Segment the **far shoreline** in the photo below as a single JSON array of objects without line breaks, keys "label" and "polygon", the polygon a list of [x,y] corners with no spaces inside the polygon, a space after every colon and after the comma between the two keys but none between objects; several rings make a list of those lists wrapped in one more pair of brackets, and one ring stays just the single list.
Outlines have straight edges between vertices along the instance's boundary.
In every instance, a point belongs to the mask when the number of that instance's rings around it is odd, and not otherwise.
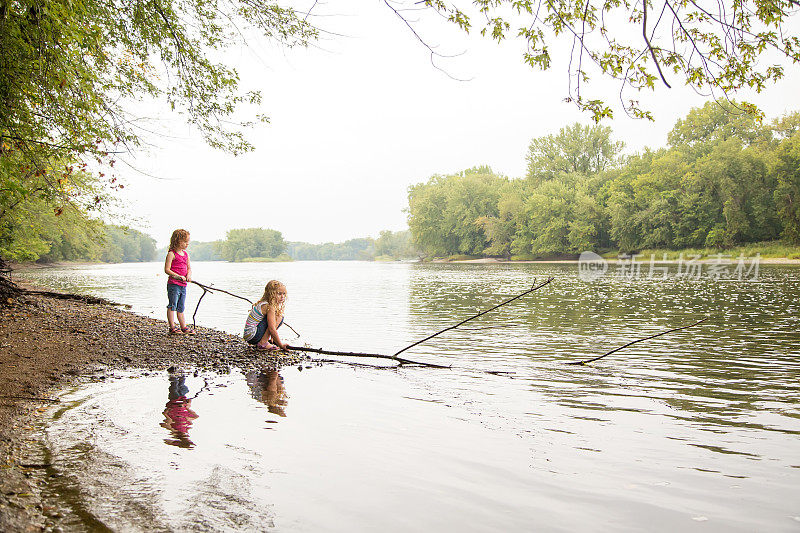
[{"label": "far shoreline", "polygon": [[[462,264],[581,264],[580,258],[568,259],[504,259],[493,257],[462,259],[438,258],[427,260],[413,260],[405,259],[390,261],[366,260],[294,260],[290,262],[358,262],[381,263]],[[159,262],[155,259],[149,262],[125,262],[117,263],[74,261],[62,261],[50,263],[25,262],[17,263],[8,263],[12,273],[17,272],[27,272],[60,268],[75,267],[85,267],[107,265],[124,265]],[[708,256],[698,259],[694,259],[695,255],[688,253],[684,259],[653,259],[652,264],[685,264],[691,260],[698,264],[711,264],[720,262],[720,258]],[[761,265],[800,265],[800,259],[785,257],[758,257]],[[606,258],[601,259],[609,264],[630,263],[630,259],[620,258]],[[647,255],[641,255],[636,258],[635,264],[650,264],[652,259]],[[735,263],[740,256],[726,255],[723,264]],[[236,264],[247,263],[254,263],[254,261],[242,262],[218,261],[194,261],[197,262],[228,263]],[[744,256],[745,261],[749,263],[755,259],[756,255]],[[265,261],[266,264],[275,263]]]},{"label": "far shoreline", "polygon": [[[478,259],[460,259],[456,260],[440,259],[436,259],[429,262],[433,263],[485,264],[581,264],[579,259],[526,260],[509,260],[493,258],[480,258]],[[780,258],[759,258],[760,264],[783,265],[800,265],[800,259]],[[692,257],[690,256],[683,260],[678,259],[654,260],[653,264],[684,264]],[[626,262],[630,263],[631,260],[615,258],[604,258],[604,261],[610,264]],[[695,263],[706,264],[710,264],[719,261],[713,258],[696,259]],[[638,264],[651,264],[649,259],[640,259],[634,262]],[[745,260],[749,262],[753,260],[756,256],[745,256]],[[728,261],[735,261],[737,258],[730,257]]]}]

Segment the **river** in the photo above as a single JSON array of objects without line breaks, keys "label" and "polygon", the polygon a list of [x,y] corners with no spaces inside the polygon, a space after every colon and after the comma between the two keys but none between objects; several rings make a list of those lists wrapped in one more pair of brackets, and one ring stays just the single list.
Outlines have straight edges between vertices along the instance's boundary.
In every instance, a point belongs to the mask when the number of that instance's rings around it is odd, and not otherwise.
[{"label": "river", "polygon": [[[590,281],[571,264],[442,264],[334,262],[248,263],[194,262],[194,279],[257,300],[269,279],[279,279],[288,287],[287,322],[302,335],[289,341],[334,350],[389,353],[526,290],[536,280],[554,277],[552,284],[406,352],[408,357],[453,366],[449,369],[411,367],[384,369],[329,363],[242,374],[187,373],[184,378],[163,374],[119,373],[112,380],[67,388],[43,431],[56,473],[48,490],[72,510],[66,525],[75,530],[162,531],[211,530],[344,531],[800,531],[800,267],[761,265],[758,273],[713,275],[709,271],[679,276],[674,266],[659,275],[613,271]],[[21,275],[41,285],[94,295],[130,305],[135,313],[164,318],[166,301],[161,263],[77,266],[25,272]],[[248,303],[219,293],[204,297],[196,323],[239,334],[248,310]],[[712,318],[697,326],[632,345],[593,364],[576,367],[565,363],[598,355],[627,342],[691,323],[705,316]],[[201,289],[190,285],[186,314],[193,314]]]}]

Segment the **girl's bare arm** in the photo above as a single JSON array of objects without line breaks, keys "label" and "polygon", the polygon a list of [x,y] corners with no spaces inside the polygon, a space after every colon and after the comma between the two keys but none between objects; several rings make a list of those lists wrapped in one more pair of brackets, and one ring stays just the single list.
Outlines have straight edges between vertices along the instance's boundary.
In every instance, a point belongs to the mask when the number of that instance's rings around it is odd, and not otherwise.
[{"label": "girl's bare arm", "polygon": [[267,312],[267,320],[268,332],[271,338],[273,343],[282,349],[286,349],[286,345],[281,341],[279,336],[277,332],[277,321],[276,314],[274,310],[270,308]]},{"label": "girl's bare arm", "polygon": [[192,274],[191,261],[189,255],[188,257],[188,252],[183,252],[187,254],[186,258],[187,260],[187,273],[185,281],[190,282],[191,280]]},{"label": "girl's bare arm", "polygon": [[171,270],[171,267],[174,256],[174,251],[169,251],[166,257],[164,270],[167,275],[174,278],[186,281],[184,277],[178,274]]}]

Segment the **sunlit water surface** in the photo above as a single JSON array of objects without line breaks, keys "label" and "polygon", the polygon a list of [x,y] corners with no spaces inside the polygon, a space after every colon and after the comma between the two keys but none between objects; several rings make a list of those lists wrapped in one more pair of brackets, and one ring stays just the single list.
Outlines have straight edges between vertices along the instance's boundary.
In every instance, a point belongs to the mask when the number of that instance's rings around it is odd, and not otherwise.
[{"label": "sunlit water surface", "polygon": [[[195,262],[193,275],[199,280],[257,300],[267,280],[277,278],[288,286],[287,320],[303,337],[293,341],[336,350],[389,353],[527,289],[535,278],[556,277],[552,285],[408,351],[407,356],[454,366],[447,370],[414,367],[386,370],[333,364],[240,374],[190,373],[181,381],[166,374],[128,375],[66,391],[46,430],[55,475],[49,491],[70,510],[66,522],[72,529],[155,530],[400,531],[800,531],[800,268],[762,266],[757,279],[740,281],[670,277],[663,279],[605,277],[593,282],[582,281],[573,265],[443,265],[318,262],[239,264]],[[166,298],[160,263],[72,267],[25,273],[25,277],[54,288],[92,294],[132,305],[134,312],[163,318]],[[219,293],[205,297],[197,313],[197,323],[239,334],[248,309],[247,303]],[[597,355],[631,340],[689,323],[707,314],[713,319],[696,327],[633,345],[590,366],[567,366],[565,362]],[[186,314],[193,314],[201,290],[191,285]]]}]

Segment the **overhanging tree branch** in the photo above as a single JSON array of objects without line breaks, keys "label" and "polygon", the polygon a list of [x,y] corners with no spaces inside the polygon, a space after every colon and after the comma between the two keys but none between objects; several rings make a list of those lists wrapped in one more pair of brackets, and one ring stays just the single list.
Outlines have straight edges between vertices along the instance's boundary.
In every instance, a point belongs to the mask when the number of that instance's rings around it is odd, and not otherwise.
[{"label": "overhanging tree branch", "polygon": [[642,32],[643,37],[654,63],[662,80],[666,87],[671,88],[670,84],[667,81],[662,71],[658,60],[656,57],[655,52],[647,34],[647,19],[648,5],[647,7],[648,0],[642,0],[643,9]]}]

